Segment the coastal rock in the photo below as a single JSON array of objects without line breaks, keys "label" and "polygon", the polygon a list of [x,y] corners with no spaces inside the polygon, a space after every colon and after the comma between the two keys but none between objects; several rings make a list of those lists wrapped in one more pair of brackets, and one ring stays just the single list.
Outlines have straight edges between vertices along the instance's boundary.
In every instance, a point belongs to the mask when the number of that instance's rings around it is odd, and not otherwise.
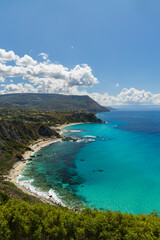
[{"label": "coastal rock", "polygon": [[62,141],[67,142],[69,141],[76,142],[80,140],[82,140],[82,138],[74,139],[76,138],[68,137],[64,137],[63,136]]}]

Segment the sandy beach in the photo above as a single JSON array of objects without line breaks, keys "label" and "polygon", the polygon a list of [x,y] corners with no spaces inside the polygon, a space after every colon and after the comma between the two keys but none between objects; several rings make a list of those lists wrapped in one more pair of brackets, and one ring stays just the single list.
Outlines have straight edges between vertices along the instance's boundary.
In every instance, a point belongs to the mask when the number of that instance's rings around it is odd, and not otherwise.
[{"label": "sandy beach", "polygon": [[[33,186],[32,188],[29,181],[23,183],[20,183],[19,178],[23,170],[27,163],[29,158],[36,152],[40,150],[42,148],[49,145],[63,140],[57,138],[51,139],[53,138],[42,138],[44,139],[39,139],[34,143],[29,146],[29,149],[30,147],[31,151],[26,151],[23,156],[24,161],[20,161],[16,162],[10,172],[6,178],[6,180],[11,182],[15,184],[20,190],[27,194],[40,198],[41,200],[42,201],[46,203],[46,202],[54,205],[56,204],[61,205],[63,205],[61,201],[53,190],[50,190],[53,192],[43,193],[41,192],[36,190]],[[82,123],[71,123],[69,124],[64,124],[58,127],[57,130],[59,129],[60,131],[60,135],[64,132],[66,132],[62,129],[68,126],[80,124],[84,124]]]},{"label": "sandy beach", "polygon": [[78,123],[71,123],[67,124],[63,124],[58,128],[62,129],[69,126],[76,125],[90,123],[88,122],[83,123],[85,122],[80,122]]},{"label": "sandy beach", "polygon": [[32,190],[28,187],[24,185],[20,185],[18,179],[20,175],[27,163],[28,162],[27,159],[29,159],[31,155],[32,155],[39,150],[44,147],[54,143],[57,142],[61,141],[61,139],[55,139],[49,138],[47,139],[38,139],[35,143],[30,145],[31,151],[26,151],[23,156],[24,159],[25,160],[16,162],[8,175],[6,179],[7,180],[15,184],[17,187],[18,188],[23,191],[23,192],[33,196],[37,197],[41,199],[41,201],[50,203],[51,204],[56,204],[59,203],[55,200],[54,202],[54,199],[51,199],[43,194],[39,195],[38,192],[34,191],[30,191]]}]

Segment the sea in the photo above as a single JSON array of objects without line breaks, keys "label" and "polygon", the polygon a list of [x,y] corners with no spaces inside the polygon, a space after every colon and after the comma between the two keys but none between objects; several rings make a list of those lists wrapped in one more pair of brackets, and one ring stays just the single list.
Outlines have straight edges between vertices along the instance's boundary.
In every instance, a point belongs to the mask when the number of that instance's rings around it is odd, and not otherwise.
[{"label": "sea", "polygon": [[160,110],[130,110],[116,110],[110,112],[100,113],[96,116],[106,122],[101,124],[95,123],[79,124],[64,128],[69,131],[62,134],[79,140],[76,141],[62,142],[55,143],[43,148],[34,154],[35,156],[31,162],[30,160],[18,179],[19,183],[37,194],[72,208],[82,208],[86,207],[95,208],[104,211],[109,209],[113,211],[120,211],[123,213],[128,213],[139,214],[143,213],[148,214],[155,210],[160,211]]}]

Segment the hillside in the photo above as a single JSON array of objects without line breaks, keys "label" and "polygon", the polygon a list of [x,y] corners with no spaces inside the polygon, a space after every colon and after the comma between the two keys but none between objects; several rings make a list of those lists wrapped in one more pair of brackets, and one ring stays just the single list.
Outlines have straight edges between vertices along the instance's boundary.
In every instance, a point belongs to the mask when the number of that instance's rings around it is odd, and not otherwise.
[{"label": "hillside", "polygon": [[0,234],[0,239],[9,240],[13,239],[16,240],[84,240],[156,240],[160,239],[160,218],[156,212],[149,215],[142,214],[138,215],[116,212],[112,212],[108,210],[105,212],[89,209],[85,209],[79,212],[75,212],[66,208],[63,208],[41,204],[33,204],[31,205],[27,202],[15,200],[10,200],[7,194],[0,192],[0,227],[1,225]]},{"label": "hillside", "polygon": [[49,205],[40,203],[41,200],[32,196],[26,194],[19,189],[12,183],[5,180],[4,176],[16,161],[21,159],[22,154],[29,149],[28,147],[29,143],[39,138],[50,137],[60,137],[58,133],[49,126],[70,122],[76,122],[80,121],[85,122],[101,123],[102,121],[96,118],[95,113],[78,112],[74,111],[70,112],[49,112],[27,111],[26,109],[4,108],[0,110],[0,172],[0,239],[10,240],[11,239],[38,240],[53,239],[57,240],[72,239],[78,240],[81,239],[92,240],[103,239],[139,239],[160,239],[160,217],[155,211],[149,215],[142,214],[138,215],[116,212],[112,212],[108,210],[105,212],[99,211],[95,209],[93,210],[87,208],[81,211],[73,211],[63,207]]},{"label": "hillside", "polygon": [[26,151],[28,143],[37,139],[41,137],[49,137],[54,136],[59,137],[59,134],[52,129],[51,129],[46,125],[42,123],[28,122],[26,122],[22,120],[0,120],[0,156],[1,154],[0,163],[0,173],[4,173],[5,172],[12,167],[13,163],[17,161],[20,157],[21,159],[21,154],[25,151]]},{"label": "hillside", "polygon": [[60,137],[57,131],[49,126],[56,126],[56,124],[60,124],[74,122],[86,122],[101,123],[102,121],[96,117],[94,113],[80,112],[46,112],[28,111],[24,109],[4,108],[0,110],[0,171],[0,189],[8,193],[12,197],[17,197],[23,199],[31,199],[25,195],[12,184],[3,181],[3,175],[7,173],[9,169],[11,169],[13,165],[17,160],[21,160],[23,153],[28,149],[28,145],[36,140],[40,138],[56,137]]},{"label": "hillside", "polygon": [[0,156],[1,154],[0,163],[0,172],[3,172],[11,168],[13,164],[18,158],[19,154],[22,154],[26,149],[30,141],[33,141],[41,137],[51,137],[53,136],[60,137],[58,133],[54,130],[49,127],[58,124],[68,123],[75,122],[86,122],[101,123],[102,121],[96,117],[94,113],[78,112],[62,112],[64,113],[58,112],[52,112],[40,113],[32,111],[28,111],[24,110],[15,111],[15,109],[0,109]]},{"label": "hillside", "polygon": [[108,109],[100,105],[95,101],[88,96],[67,95],[53,94],[43,94],[27,93],[21,94],[17,93],[19,94],[14,94],[0,95],[0,107],[16,106],[30,108],[38,110],[53,111],[85,111],[97,113],[100,112],[104,112],[109,111]]}]

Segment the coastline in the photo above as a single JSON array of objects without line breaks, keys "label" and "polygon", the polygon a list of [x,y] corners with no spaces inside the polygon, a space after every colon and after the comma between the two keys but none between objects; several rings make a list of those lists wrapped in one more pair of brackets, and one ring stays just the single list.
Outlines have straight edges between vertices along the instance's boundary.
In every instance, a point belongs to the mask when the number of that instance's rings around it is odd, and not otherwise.
[{"label": "coastline", "polygon": [[[31,187],[31,181],[24,181],[24,185],[23,183],[20,183],[19,178],[20,178],[24,168],[28,162],[28,160],[31,156],[42,148],[54,143],[62,141],[61,139],[57,138],[51,139],[53,138],[42,138],[44,139],[39,139],[34,143],[28,146],[32,150],[30,151],[26,151],[23,155],[23,161],[19,161],[15,163],[9,173],[6,177],[6,181],[9,181],[13,183],[19,189],[25,193],[32,196],[39,198],[42,202],[47,203],[54,205],[64,206],[64,205],[57,195],[54,191],[55,190],[51,190],[47,193],[37,191],[37,189],[33,187]],[[60,130],[60,135],[64,132],[63,128],[73,125],[82,124],[84,124],[84,122],[79,122],[81,123],[75,123],[63,124],[57,128]]]},{"label": "coastline", "polygon": [[31,191],[31,189],[27,186],[20,184],[20,182],[18,180],[21,175],[21,173],[26,165],[30,156],[37,152],[38,151],[42,148],[54,143],[61,141],[61,139],[56,139],[49,138],[45,139],[39,139],[34,143],[28,146],[31,148],[31,151],[26,151],[23,155],[24,160],[23,161],[19,161],[14,164],[6,179],[8,181],[12,182],[18,188],[25,193],[35,197],[37,197],[43,202],[53,204],[51,205],[59,204],[59,202],[54,199],[47,199],[46,196],[39,195],[36,191]]},{"label": "coastline", "polygon": [[59,127],[62,131],[63,129],[63,128],[74,125],[84,124],[91,123],[89,122],[80,122],[76,123],[63,124]]}]

